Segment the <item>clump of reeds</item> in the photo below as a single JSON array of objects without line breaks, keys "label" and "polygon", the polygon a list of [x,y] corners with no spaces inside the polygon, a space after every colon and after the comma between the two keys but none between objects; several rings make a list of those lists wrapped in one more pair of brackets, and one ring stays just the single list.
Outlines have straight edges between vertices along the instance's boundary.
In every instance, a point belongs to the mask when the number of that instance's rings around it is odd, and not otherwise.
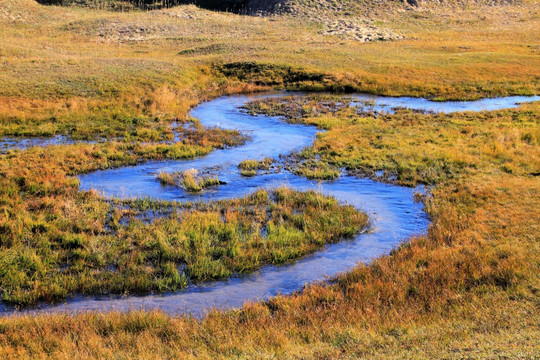
[{"label": "clump of reeds", "polygon": [[296,174],[307,177],[308,179],[325,180],[333,180],[337,179],[340,175],[340,170],[324,162],[314,161],[307,161],[295,167],[294,171]]},{"label": "clump of reeds", "polygon": [[257,174],[257,170],[264,170],[268,171],[274,162],[273,158],[266,158],[260,161],[256,160],[245,160],[241,162],[238,166],[242,175],[248,177],[254,176]]},{"label": "clump of reeds", "polygon": [[187,191],[192,192],[199,192],[209,187],[213,186],[217,186],[221,184],[218,177],[206,176],[200,176],[196,169],[191,169],[189,170],[171,173],[160,172],[157,176],[157,179],[164,185],[174,186],[178,186],[183,188]]}]

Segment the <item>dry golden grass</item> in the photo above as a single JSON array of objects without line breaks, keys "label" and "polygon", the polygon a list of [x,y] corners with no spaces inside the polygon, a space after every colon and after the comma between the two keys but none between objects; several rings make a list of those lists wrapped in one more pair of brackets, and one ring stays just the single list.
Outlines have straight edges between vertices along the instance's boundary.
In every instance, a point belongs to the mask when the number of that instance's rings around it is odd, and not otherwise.
[{"label": "dry golden grass", "polygon": [[479,176],[471,178],[465,183],[448,184],[437,189],[430,207],[434,222],[427,237],[413,239],[388,256],[340,277],[335,285],[310,286],[300,295],[276,298],[267,303],[249,305],[239,311],[211,313],[202,321],[185,318],[174,318],[157,313],[64,315],[9,318],[0,319],[0,352],[7,358],[33,358],[41,356],[56,358],[191,358],[378,358],[492,358],[496,357],[533,358],[538,352],[537,302],[538,298],[538,247],[539,185],[537,180],[513,176],[491,177]]},{"label": "dry golden grass", "polygon": [[[383,181],[412,186],[419,184],[436,184],[449,179],[458,179],[465,174],[482,172],[492,174],[506,173],[527,176],[537,176],[540,172],[540,160],[537,153],[540,140],[538,129],[539,102],[522,104],[520,108],[487,112],[466,112],[446,114],[423,114],[405,109],[397,110],[397,114],[382,114],[378,116],[357,108],[336,96],[330,101],[327,96],[316,95],[307,100],[293,96],[252,102],[246,106],[254,112],[271,115],[284,115],[289,122],[314,125],[327,131],[318,135],[313,146],[305,149],[296,157],[301,160],[295,170],[306,176],[318,174],[320,178],[328,177],[339,168],[344,168],[351,173],[370,177]],[[325,103],[325,108],[316,108],[317,103]],[[336,101],[344,104],[336,107]],[[286,115],[289,111],[293,117]]]},{"label": "dry golden grass", "polygon": [[[280,64],[331,74],[339,82],[353,86],[358,90],[390,95],[416,95],[452,98],[464,98],[538,92],[539,75],[538,36],[534,30],[540,26],[537,4],[524,6],[493,7],[488,12],[483,9],[455,10],[389,12],[380,20],[407,36],[409,40],[366,44],[320,35],[316,26],[306,26],[288,18],[260,18],[210,12],[187,6],[153,12],[113,13],[83,9],[31,6],[32,14],[41,16],[37,20],[24,22],[5,22],[0,37],[1,118],[13,116],[13,106],[17,108],[16,117],[37,118],[55,127],[47,118],[54,116],[61,119],[79,113],[96,113],[96,109],[121,109],[133,116],[185,115],[188,108],[201,101],[220,94],[254,89],[241,87],[222,77],[209,73],[211,64],[238,61],[256,61],[260,63]],[[45,101],[44,107],[35,105],[37,100]]]},{"label": "dry golden grass", "polygon": [[[388,255],[338,278],[333,285],[312,285],[299,294],[250,305],[236,311],[212,313],[202,320],[170,317],[159,313],[102,314],[8,317],[0,318],[0,358],[141,358],[532,358],[539,356],[538,306],[540,286],[539,252],[540,182],[532,173],[537,172],[539,106],[535,103],[516,110],[476,115],[394,117],[380,127],[372,118],[351,125],[350,119],[326,118],[332,130],[315,145],[316,152],[336,150],[326,161],[357,162],[358,169],[372,167],[396,171],[396,162],[387,161],[391,154],[404,171],[401,180],[412,185],[426,178],[436,185],[427,206],[434,221],[427,236],[412,239]],[[110,121],[119,108],[125,117],[156,118],[165,125],[174,117],[186,118],[190,106],[217,95],[259,89],[276,73],[252,74],[262,85],[245,84],[213,71],[213,63],[249,61],[303,68],[306,73],[325,72],[330,84],[309,83],[313,88],[339,84],[379,94],[458,98],[539,93],[540,74],[538,1],[513,6],[459,9],[432,8],[401,12],[399,5],[378,20],[409,38],[399,42],[362,44],[321,35],[317,26],[301,24],[289,18],[252,18],[182,7],[160,12],[118,14],[81,9],[43,8],[22,0],[8,0],[0,5],[0,107],[2,134],[45,134],[69,133],[72,127],[83,129],[87,138],[121,131],[122,122]],[[12,154],[1,172],[5,179],[14,180],[13,171],[27,171],[18,177],[32,178],[23,165],[32,163],[47,182],[28,183],[39,192],[63,185],[75,192],[77,184],[64,181],[74,163],[90,170],[150,157],[154,148],[136,154],[122,144],[57,147],[52,151],[34,150]],[[5,207],[1,219],[17,225],[23,216],[36,215],[23,201]],[[387,147],[351,137],[348,129],[364,131],[366,138],[378,139]],[[432,158],[451,164],[455,176],[447,176]],[[58,159],[64,164],[60,175],[43,165]],[[439,129],[452,143],[433,139],[433,131]],[[220,141],[210,140],[202,151],[208,151]],[[356,149],[341,148],[342,138]],[[88,162],[89,157],[94,150],[103,153]],[[75,222],[78,207],[72,204],[72,218]],[[84,118],[89,114],[99,114],[92,122]],[[472,137],[473,133],[488,134],[487,138]],[[330,150],[317,147],[324,143]]]}]

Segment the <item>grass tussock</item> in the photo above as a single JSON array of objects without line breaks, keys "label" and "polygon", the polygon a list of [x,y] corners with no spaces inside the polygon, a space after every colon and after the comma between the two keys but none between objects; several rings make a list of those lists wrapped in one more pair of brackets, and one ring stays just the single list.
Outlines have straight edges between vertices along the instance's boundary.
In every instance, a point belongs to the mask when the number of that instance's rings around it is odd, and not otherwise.
[{"label": "grass tussock", "polygon": [[244,160],[238,165],[241,175],[248,177],[255,176],[258,170],[262,170],[266,171],[270,170],[270,169],[274,162],[274,160],[270,158],[266,158],[260,161],[254,160]]},{"label": "grass tussock", "polygon": [[221,183],[218,177],[204,176],[198,175],[198,171],[194,169],[184,171],[172,173],[166,173],[162,172],[157,175],[157,179],[164,185],[175,186],[179,186],[183,187],[186,191],[193,192],[200,192],[209,187],[214,186],[219,186]]},{"label": "grass tussock", "polygon": [[337,179],[340,175],[339,169],[327,163],[315,160],[308,160],[303,162],[294,168],[294,172],[298,175],[304,176],[309,179],[324,180],[333,180]]},{"label": "grass tussock", "polygon": [[[259,239],[249,224],[260,224],[257,211],[245,211],[239,202],[252,202],[253,209],[285,208],[275,211],[279,215],[295,208],[295,197],[310,205],[287,218],[272,218],[277,244],[261,252],[267,261],[284,261],[331,239],[314,235],[344,231],[340,221],[317,223],[317,213],[325,220],[341,212],[309,201],[317,195],[286,195],[284,205],[276,194],[261,201],[248,198],[233,201],[231,213],[190,207],[149,225],[135,219],[123,225],[124,210],[115,210],[93,193],[79,193],[77,181],[70,175],[157,158],[183,158],[202,155],[223,144],[223,133],[202,131],[200,140],[176,144],[140,144],[149,141],[174,139],[169,124],[174,118],[188,121],[188,111],[194,104],[219,95],[258,90],[273,86],[295,89],[361,91],[383,95],[423,96],[436,99],[470,99],[492,96],[539,94],[538,49],[538,2],[482,8],[470,3],[465,7],[395,11],[372,10],[377,20],[406,36],[407,40],[366,44],[321,34],[319,28],[280,17],[270,19],[213,13],[190,7],[144,13],[121,14],[69,8],[43,7],[26,0],[0,1],[0,135],[5,136],[49,136],[61,134],[80,139],[119,138],[138,141],[74,145],[11,152],[0,156],[0,271],[2,299],[18,303],[59,300],[74,292],[98,293],[173,289],[192,279],[220,276],[252,262],[254,253],[230,241],[240,234]],[[412,239],[388,255],[340,277],[330,284],[309,285],[302,293],[249,305],[237,311],[211,313],[203,320],[147,312],[11,317],[0,318],[0,358],[150,358],[154,357],[205,358],[535,358],[538,353],[538,269],[539,167],[539,104],[524,105],[515,110],[443,115],[401,114],[377,117],[354,114],[345,108],[327,111],[302,105],[297,120],[329,130],[302,154],[304,161],[316,161],[313,167],[328,166],[407,185],[433,184],[432,197],[425,201],[433,222],[428,235]],[[184,213],[201,234],[210,227],[228,241],[208,244],[182,226]],[[202,254],[183,252],[178,233],[203,247]],[[184,278],[175,261],[190,258],[191,274]],[[312,232],[300,231],[300,215],[308,218]],[[278,241],[301,238],[307,241],[299,248]],[[230,250],[246,257],[230,257]]]}]

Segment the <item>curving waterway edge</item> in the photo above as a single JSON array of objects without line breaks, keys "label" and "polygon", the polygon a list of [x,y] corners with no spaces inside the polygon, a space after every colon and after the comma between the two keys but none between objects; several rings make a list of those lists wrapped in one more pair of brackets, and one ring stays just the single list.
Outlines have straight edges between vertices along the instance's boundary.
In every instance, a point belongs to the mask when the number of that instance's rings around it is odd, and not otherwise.
[{"label": "curving waterway edge", "polygon": [[[204,103],[193,109],[192,113],[203,125],[238,130],[249,135],[251,140],[241,147],[214,151],[207,156],[193,160],[149,162],[137,166],[106,170],[80,176],[82,190],[95,189],[110,197],[138,197],[147,196],[158,199],[186,201],[207,201],[244,196],[260,188],[269,189],[284,185],[297,190],[315,189],[370,214],[373,227],[369,232],[357,235],[354,239],[327,246],[320,251],[285,266],[268,266],[254,273],[225,280],[195,285],[176,293],[141,296],[109,296],[75,297],[59,305],[43,305],[19,313],[14,308],[0,308],[0,312],[6,315],[21,313],[70,313],[96,311],[160,310],[171,315],[188,314],[201,316],[211,309],[227,309],[240,307],[246,302],[263,300],[279,294],[288,294],[302,289],[306,284],[324,280],[350,270],[359,263],[365,263],[385,254],[412,236],[425,234],[429,225],[429,220],[421,205],[413,200],[414,189],[385,184],[366,179],[344,176],[332,182],[317,182],[308,180],[285,171],[246,178],[238,173],[237,165],[244,160],[279,156],[310,145],[314,141],[317,131],[314,127],[288,124],[275,117],[249,115],[240,109],[247,102],[265,97],[285,95],[281,94],[247,95],[223,97]],[[519,102],[538,101],[540,97],[513,97],[481,100],[470,102],[436,102],[415,98],[395,98],[353,94],[353,99],[359,103],[369,101],[374,110],[389,112],[398,107],[434,112],[477,111],[516,107]],[[227,185],[196,195],[185,192],[179,188],[161,186],[154,176],[161,171],[170,172],[192,168],[203,170],[212,168]]]}]

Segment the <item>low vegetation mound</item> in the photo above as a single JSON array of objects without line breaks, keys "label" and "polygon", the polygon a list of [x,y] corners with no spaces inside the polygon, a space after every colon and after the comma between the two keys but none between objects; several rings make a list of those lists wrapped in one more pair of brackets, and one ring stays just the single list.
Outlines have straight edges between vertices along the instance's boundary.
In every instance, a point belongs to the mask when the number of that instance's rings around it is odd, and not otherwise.
[{"label": "low vegetation mound", "polygon": [[257,171],[269,171],[274,162],[273,158],[266,158],[260,161],[256,160],[245,160],[241,162],[238,166],[240,173],[244,176],[249,177],[257,175]]},{"label": "low vegetation mound", "polygon": [[[172,291],[184,288],[188,283],[223,278],[255,270],[267,264],[281,264],[314,251],[325,245],[354,235],[368,225],[368,217],[351,206],[340,205],[336,200],[311,191],[303,193],[281,188],[272,192],[259,191],[245,198],[211,203],[182,204],[157,202],[149,200],[119,201],[109,205],[90,194],[83,195],[79,204],[89,213],[77,222],[53,221],[39,221],[31,223],[28,237],[21,239],[14,228],[15,223],[4,223],[0,228],[0,283],[3,301],[25,306],[40,301],[57,301],[74,294],[118,294]],[[50,206],[75,206],[74,202],[63,204],[37,197],[33,203],[50,202]],[[54,216],[45,204],[40,213],[44,216]],[[7,189],[3,188],[1,194],[4,204]],[[98,225],[101,229],[98,233],[89,229]]]},{"label": "low vegetation mound", "polygon": [[157,179],[161,182],[162,185],[166,185],[180,187],[184,188],[187,192],[200,192],[205,189],[212,186],[217,186],[221,184],[217,176],[214,177],[210,176],[201,176],[196,169],[187,170],[179,172],[169,173],[162,172],[157,175]]}]

